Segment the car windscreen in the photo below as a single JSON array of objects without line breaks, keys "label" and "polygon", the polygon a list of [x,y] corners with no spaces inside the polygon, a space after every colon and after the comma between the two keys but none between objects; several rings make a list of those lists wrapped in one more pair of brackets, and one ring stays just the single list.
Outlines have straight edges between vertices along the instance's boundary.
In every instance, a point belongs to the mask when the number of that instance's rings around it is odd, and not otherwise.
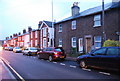
[{"label": "car windscreen", "polygon": [[37,48],[30,48],[30,50],[37,50]]},{"label": "car windscreen", "polygon": [[15,49],[20,49],[20,47],[16,47]]},{"label": "car windscreen", "polygon": [[62,51],[60,48],[56,48],[55,51],[59,52],[63,52]]}]

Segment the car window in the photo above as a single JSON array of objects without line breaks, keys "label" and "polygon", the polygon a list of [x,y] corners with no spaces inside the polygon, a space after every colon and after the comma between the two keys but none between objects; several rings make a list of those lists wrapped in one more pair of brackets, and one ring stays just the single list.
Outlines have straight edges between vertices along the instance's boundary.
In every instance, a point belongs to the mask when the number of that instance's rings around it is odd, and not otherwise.
[{"label": "car window", "polygon": [[53,51],[53,48],[47,48],[46,51]]},{"label": "car window", "polygon": [[98,55],[96,54],[100,55],[105,54],[106,50],[106,48],[102,48],[100,49],[99,49],[93,52],[92,54]]},{"label": "car window", "polygon": [[38,50],[35,48],[30,48],[30,50]]},{"label": "car window", "polygon": [[63,51],[59,48],[56,48],[55,51],[59,52]]},{"label": "car window", "polygon": [[108,48],[107,53],[107,55],[119,55],[120,53],[120,49],[116,48]]}]

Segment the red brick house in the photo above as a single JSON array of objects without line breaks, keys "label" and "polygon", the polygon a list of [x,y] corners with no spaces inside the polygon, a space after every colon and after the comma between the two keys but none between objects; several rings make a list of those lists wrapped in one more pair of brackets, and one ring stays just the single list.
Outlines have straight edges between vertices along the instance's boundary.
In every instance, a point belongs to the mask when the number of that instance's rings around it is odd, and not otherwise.
[{"label": "red brick house", "polygon": [[[81,52],[79,53],[88,52],[93,48],[97,49],[98,48],[102,47],[102,45],[104,41],[103,29],[102,16],[102,7],[100,6],[94,7],[79,13],[80,8],[79,8],[77,4],[74,4],[71,9],[72,11],[72,16],[71,16],[60,21],[54,24],[55,30],[55,46],[63,47],[68,54],[71,53],[71,52],[73,48],[76,49],[76,52]],[[118,3],[111,3],[105,4],[105,8],[104,23],[104,27],[106,38],[107,39],[116,40],[120,40],[120,33],[119,35],[120,29],[120,23],[118,23],[120,20],[120,2],[116,2]]]},{"label": "red brick house", "polygon": [[38,44],[41,49],[47,47],[55,46],[54,45],[54,28],[52,28],[52,22],[48,21],[41,21],[39,22],[38,31]]}]

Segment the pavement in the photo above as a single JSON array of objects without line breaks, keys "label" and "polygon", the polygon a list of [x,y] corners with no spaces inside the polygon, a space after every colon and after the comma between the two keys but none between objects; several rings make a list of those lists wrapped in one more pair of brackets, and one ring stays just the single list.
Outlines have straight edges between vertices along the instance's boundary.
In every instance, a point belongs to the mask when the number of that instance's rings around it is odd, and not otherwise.
[{"label": "pavement", "polygon": [[2,81],[7,80],[15,80],[15,78],[8,68],[0,58],[0,81],[4,80]]},{"label": "pavement", "polygon": [[77,59],[77,57],[70,57],[68,56],[64,59],[72,61],[76,61]]}]

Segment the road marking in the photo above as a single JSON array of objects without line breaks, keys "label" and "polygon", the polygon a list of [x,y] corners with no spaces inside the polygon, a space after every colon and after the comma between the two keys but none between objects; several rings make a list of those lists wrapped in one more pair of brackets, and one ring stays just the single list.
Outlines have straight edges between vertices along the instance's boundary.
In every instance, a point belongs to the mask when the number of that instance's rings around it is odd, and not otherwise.
[{"label": "road marking", "polygon": [[76,66],[70,65],[70,67],[75,68],[76,68]]},{"label": "road marking", "polygon": [[50,62],[48,59],[47,62]]},{"label": "road marking", "polygon": [[91,71],[91,69],[89,69],[81,68],[86,71]]},{"label": "road marking", "polygon": [[37,57],[32,57],[35,58]]},{"label": "road marking", "polygon": [[60,65],[66,65],[64,63],[60,63]]},{"label": "road marking", "polygon": [[11,70],[23,81],[26,81],[13,69],[15,68],[11,68],[13,67],[8,63],[5,61],[3,60],[5,59],[2,59]]},{"label": "road marking", "polygon": [[56,64],[58,62],[52,62]]},{"label": "road marking", "polygon": [[110,75],[110,73],[102,72],[98,72],[105,75]]},{"label": "road marking", "polygon": [[9,75],[10,75],[12,79],[16,79],[15,78],[12,74],[7,67],[3,62],[2,60],[1,60],[3,67],[7,70]]},{"label": "road marking", "polygon": [[0,58],[0,59],[4,60],[6,63],[10,64],[10,62],[9,62],[5,59],[1,57]]}]

